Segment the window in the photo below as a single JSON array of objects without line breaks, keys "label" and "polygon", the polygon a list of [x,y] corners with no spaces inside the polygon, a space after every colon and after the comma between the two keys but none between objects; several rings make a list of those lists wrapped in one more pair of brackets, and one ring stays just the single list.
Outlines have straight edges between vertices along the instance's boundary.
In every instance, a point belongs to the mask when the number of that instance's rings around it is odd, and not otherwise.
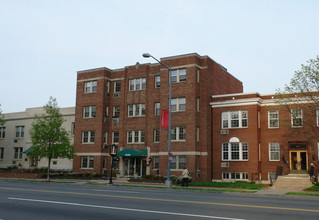
[{"label": "window", "polygon": [[248,176],[249,177],[247,172],[223,172],[222,175],[222,179],[229,180],[248,180]]},{"label": "window", "polygon": [[160,76],[155,76],[155,88],[160,88]]},{"label": "window", "polygon": [[302,111],[302,109],[292,109],[291,114],[291,119],[292,127],[299,127],[303,126]]},{"label": "window", "polygon": [[106,144],[107,142],[107,138],[108,140],[107,136],[108,138],[108,132],[106,130],[104,133],[103,143]]},{"label": "window", "polygon": [[120,143],[119,142],[119,132],[118,131],[114,131],[113,133],[112,131],[112,144]]},{"label": "window", "polygon": [[95,118],[96,116],[96,106],[86,106],[84,107],[83,116],[85,118]]},{"label": "window", "polygon": [[90,168],[94,168],[94,157],[92,156],[81,156],[81,168],[87,169]]},{"label": "window", "polygon": [[113,117],[120,117],[120,106],[113,106]]},{"label": "window", "polygon": [[268,111],[268,127],[271,128],[278,128],[279,126],[279,117],[278,110],[272,110]]},{"label": "window", "polygon": [[4,127],[0,127],[0,138],[5,138],[6,128]]},{"label": "window", "polygon": [[272,161],[280,161],[280,150],[279,143],[273,142],[274,143],[269,143],[269,160]]},{"label": "window", "polygon": [[174,141],[185,141],[186,139],[186,128],[184,127],[173,127],[171,130],[171,140]]},{"label": "window", "polygon": [[146,89],[146,78],[139,78],[135,79],[130,79],[129,82],[129,91],[133,91],[144,90]]},{"label": "window", "polygon": [[127,131],[127,142],[128,144],[133,143],[144,143],[144,141],[145,135],[143,130],[137,130],[135,131]]},{"label": "window", "polygon": [[197,69],[197,82],[200,82],[200,71],[201,70]]},{"label": "window", "polygon": [[16,138],[20,138],[24,137],[24,126],[17,126],[16,129]]},{"label": "window", "polygon": [[0,148],[0,159],[3,159],[4,157],[4,148]]},{"label": "window", "polygon": [[22,147],[15,147],[14,150],[14,159],[22,159],[22,155],[23,149]]},{"label": "window", "polygon": [[237,161],[244,160],[248,160],[248,144],[246,143],[241,143],[237,142],[239,143],[223,143],[222,146],[222,160],[239,160]]},{"label": "window", "polygon": [[121,89],[121,82],[119,81],[115,81],[114,84],[114,93],[119,93]]},{"label": "window", "polygon": [[105,111],[105,117],[107,117],[108,119],[109,115],[109,106],[106,106]]},{"label": "window", "polygon": [[186,81],[186,69],[175,69],[177,70],[172,70],[171,73],[171,81],[172,83],[177,82],[181,82]]},{"label": "window", "polygon": [[319,110],[316,110],[316,118],[317,126],[319,126]]},{"label": "window", "polygon": [[82,133],[82,143],[94,143],[95,139],[95,132],[93,131],[85,131],[83,132]]},{"label": "window", "polygon": [[222,112],[222,128],[239,128],[248,127],[248,118],[247,111],[229,111],[227,112]]},{"label": "window", "polygon": [[174,98],[176,99],[171,99],[171,111],[174,112],[181,111],[185,111],[186,109],[186,98]]},{"label": "window", "polygon": [[199,142],[200,140],[200,127],[197,127],[196,130],[196,141]]},{"label": "window", "polygon": [[71,135],[74,135],[75,131],[75,122],[72,122],[71,125]]},{"label": "window", "polygon": [[173,155],[172,160],[170,167],[171,166],[170,168],[173,169],[184,169],[186,166],[186,156],[174,156]]},{"label": "window", "polygon": [[130,117],[141,116],[145,116],[145,104],[131,104],[129,105],[128,106],[128,116]]},{"label": "window", "polygon": [[85,86],[83,87],[85,87],[85,91],[83,92],[88,93],[93,93],[97,91],[97,82],[96,80],[94,81],[89,81],[85,82]]},{"label": "window", "polygon": [[154,156],[153,159],[153,169],[159,169],[159,156]]},{"label": "window", "polygon": [[110,83],[108,80],[106,83],[106,96],[109,96],[109,93]]},{"label": "window", "polygon": [[161,111],[160,113],[160,103],[159,102],[155,102],[154,113],[154,115],[160,115]]},{"label": "window", "polygon": [[200,98],[197,98],[197,112],[200,112]]},{"label": "window", "polygon": [[160,141],[160,130],[154,130],[154,143],[159,143]]}]

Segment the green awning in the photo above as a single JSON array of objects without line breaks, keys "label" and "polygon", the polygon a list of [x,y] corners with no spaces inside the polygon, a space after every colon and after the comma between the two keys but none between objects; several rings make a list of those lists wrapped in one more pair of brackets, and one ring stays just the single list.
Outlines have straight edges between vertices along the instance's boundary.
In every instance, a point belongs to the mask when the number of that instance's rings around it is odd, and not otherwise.
[{"label": "green awning", "polygon": [[141,150],[137,149],[138,150],[132,149],[125,149],[123,150],[118,153],[117,152],[117,157],[143,157],[147,156],[147,149],[139,149]]},{"label": "green awning", "polygon": [[31,147],[24,151],[23,153],[28,154],[32,153],[34,150],[34,149],[31,145]]}]

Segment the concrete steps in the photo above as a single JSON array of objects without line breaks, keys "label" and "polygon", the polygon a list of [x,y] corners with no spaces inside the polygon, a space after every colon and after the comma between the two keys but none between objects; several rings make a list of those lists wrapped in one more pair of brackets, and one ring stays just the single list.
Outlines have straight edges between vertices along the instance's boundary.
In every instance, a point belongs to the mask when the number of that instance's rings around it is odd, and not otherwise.
[{"label": "concrete steps", "polygon": [[312,186],[309,175],[307,174],[288,174],[290,175],[282,176],[278,176],[277,180],[274,182],[273,186],[269,187],[268,190],[273,191],[285,191],[302,192],[303,190],[304,189]]}]

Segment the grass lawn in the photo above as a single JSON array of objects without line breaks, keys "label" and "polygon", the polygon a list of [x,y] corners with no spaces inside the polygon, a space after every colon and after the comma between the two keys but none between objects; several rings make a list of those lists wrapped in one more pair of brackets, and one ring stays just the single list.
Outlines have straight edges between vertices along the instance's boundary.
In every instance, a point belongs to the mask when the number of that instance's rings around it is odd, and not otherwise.
[{"label": "grass lawn", "polygon": [[304,191],[318,191],[319,193],[319,186],[314,186],[304,189]]},{"label": "grass lawn", "polygon": [[189,186],[196,186],[209,187],[213,187],[230,188],[238,188],[247,189],[258,190],[264,187],[266,187],[266,185],[258,184],[242,181],[239,181],[235,182],[195,182],[189,183]]}]

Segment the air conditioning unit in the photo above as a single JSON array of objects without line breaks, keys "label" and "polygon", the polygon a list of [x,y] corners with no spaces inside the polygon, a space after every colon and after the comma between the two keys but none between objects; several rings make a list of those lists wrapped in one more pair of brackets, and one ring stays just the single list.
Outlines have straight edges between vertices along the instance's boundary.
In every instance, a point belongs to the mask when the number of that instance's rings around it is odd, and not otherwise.
[{"label": "air conditioning unit", "polygon": [[119,118],[113,118],[112,121],[112,123],[119,123]]},{"label": "air conditioning unit", "polygon": [[119,93],[115,93],[114,92],[113,97],[119,97]]},{"label": "air conditioning unit", "polygon": [[222,162],[221,164],[221,168],[228,168],[229,166],[229,162]]},{"label": "air conditioning unit", "polygon": [[220,134],[224,135],[229,134],[229,130],[227,129],[221,129],[220,132]]}]

